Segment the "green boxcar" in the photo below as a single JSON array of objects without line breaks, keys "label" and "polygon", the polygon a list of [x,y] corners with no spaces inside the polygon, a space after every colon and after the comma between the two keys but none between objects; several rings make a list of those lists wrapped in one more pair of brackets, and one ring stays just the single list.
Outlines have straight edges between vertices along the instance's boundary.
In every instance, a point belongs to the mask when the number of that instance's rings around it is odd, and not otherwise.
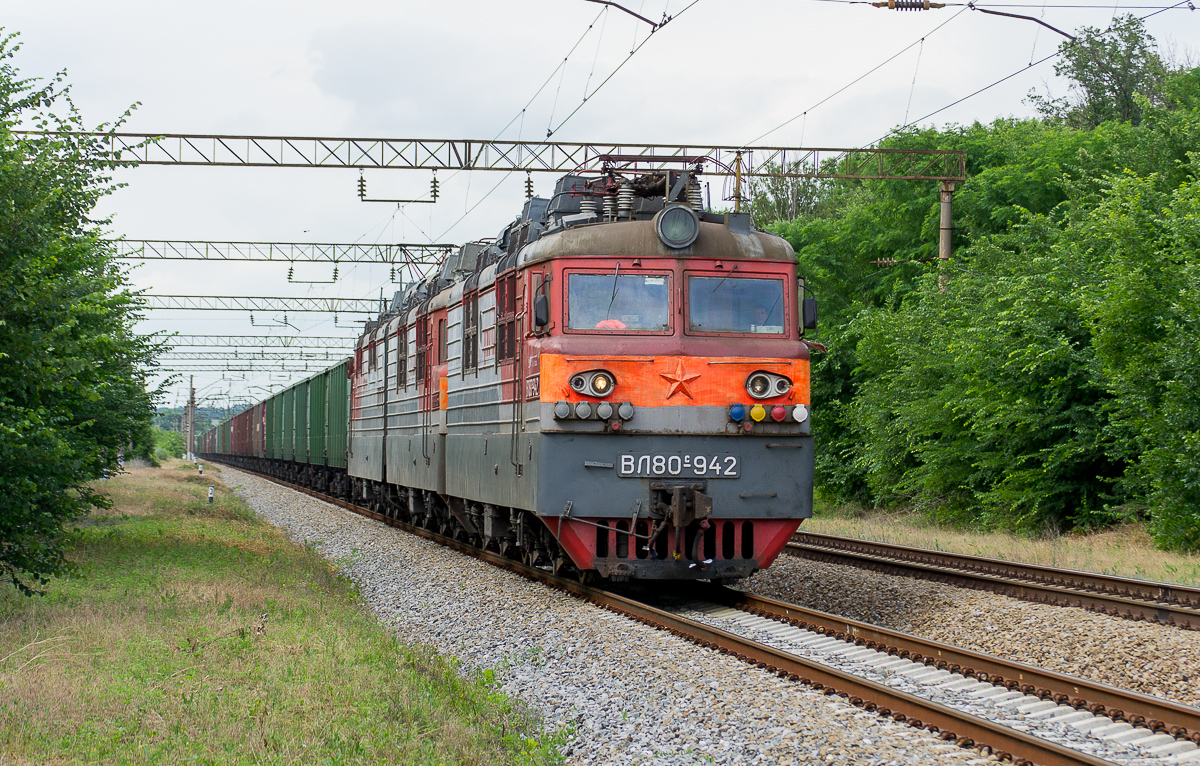
[{"label": "green boxcar", "polygon": [[294,439],[295,461],[301,463],[309,463],[308,445],[309,433],[308,423],[309,401],[309,381],[305,380],[297,384],[294,388],[295,406],[295,434]]},{"label": "green boxcar", "polygon": [[273,457],[276,459],[283,459],[283,393],[281,392],[274,396],[273,400],[274,404],[275,421],[273,431],[274,444],[275,444]]},{"label": "green boxcar", "polygon": [[350,382],[347,376],[348,358],[327,372],[327,426],[326,445],[327,463],[330,467],[347,468],[349,415],[350,409]]},{"label": "green boxcar", "polygon": [[295,437],[295,388],[288,388],[283,393],[282,459],[286,461],[293,461],[295,457],[294,443]]},{"label": "green boxcar", "polygon": [[275,452],[277,445],[277,439],[275,435],[276,418],[275,405],[276,396],[272,396],[265,401],[265,427],[264,456],[267,458],[276,458]]},{"label": "green boxcar", "polygon": [[307,445],[309,462],[314,465],[321,466],[327,465],[326,444],[326,436],[328,425],[326,420],[327,412],[327,383],[330,372],[326,371],[309,380],[309,390],[308,438]]}]

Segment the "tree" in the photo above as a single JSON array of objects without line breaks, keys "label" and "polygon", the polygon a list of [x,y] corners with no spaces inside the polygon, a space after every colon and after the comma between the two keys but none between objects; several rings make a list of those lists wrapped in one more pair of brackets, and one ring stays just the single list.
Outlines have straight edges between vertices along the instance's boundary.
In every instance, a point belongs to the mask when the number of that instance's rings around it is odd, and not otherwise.
[{"label": "tree", "polygon": [[[159,341],[134,333],[141,306],[102,231],[107,221],[88,218],[97,201],[115,187],[106,173],[117,166],[102,139],[78,134],[86,130],[64,84],[65,72],[43,87],[30,79],[20,79],[11,59],[18,49],[12,34],[0,41],[0,294],[5,296],[0,308],[0,572],[27,595],[51,576],[69,571],[69,523],[108,500],[90,485],[117,468],[118,453],[148,442],[157,391],[147,391],[147,377],[159,350]],[[17,126],[64,133],[15,136]]]},{"label": "tree", "polygon": [[1115,18],[1107,31],[1085,26],[1075,40],[1062,43],[1059,50],[1062,58],[1055,66],[1055,73],[1072,81],[1069,98],[1055,99],[1031,93],[1030,99],[1041,114],[1052,119],[1060,119],[1075,127],[1088,129],[1112,120],[1139,124],[1147,104],[1162,104],[1162,90],[1166,71],[1153,39],[1147,33],[1141,20],[1130,14]]},{"label": "tree", "polygon": [[1160,545],[1200,550],[1200,367],[1193,349],[1200,330],[1200,208],[1195,147],[1200,144],[1200,69],[1165,73],[1153,98],[1138,95],[1139,117],[1077,128],[1068,120],[999,120],[987,125],[904,131],[884,142],[885,148],[966,150],[968,179],[955,193],[955,258],[944,273],[935,262],[938,202],[935,184],[838,180],[824,184],[806,214],[771,227],[795,246],[801,272],[822,302],[822,338],[830,350],[815,357],[812,378],[818,490],[829,500],[916,504],[936,516],[966,524],[1027,529],[1093,527],[1128,518],[1146,518]]}]

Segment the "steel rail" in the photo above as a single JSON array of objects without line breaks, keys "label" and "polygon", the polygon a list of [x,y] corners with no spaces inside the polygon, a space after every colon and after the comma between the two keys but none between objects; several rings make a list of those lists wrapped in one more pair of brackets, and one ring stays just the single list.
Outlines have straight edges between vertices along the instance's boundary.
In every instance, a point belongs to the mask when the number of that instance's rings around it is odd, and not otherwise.
[{"label": "steel rail", "polygon": [[1073,606],[1134,620],[1143,620],[1188,629],[1200,629],[1200,589],[1189,587],[944,552],[812,533],[797,533],[785,550],[791,554],[828,563],[846,564],[883,572],[923,578],[997,593],[1027,600],[1065,606]]},{"label": "steel rail", "polygon": [[970,714],[785,652],[746,638],[664,610],[530,566],[490,551],[482,550],[453,539],[278,478],[231,466],[351,511],[414,534],[570,594],[609,611],[622,614],[696,644],[736,658],[784,678],[804,684],[824,693],[843,697],[856,706],[903,723],[928,730],[963,747],[981,747],[1000,757],[1021,764],[1030,763],[1045,766],[1111,766],[1110,762]]},{"label": "steel rail", "polygon": [[1165,733],[1200,744],[1200,709],[1194,707],[963,648],[888,629],[734,589],[717,586],[707,596],[717,603],[903,658],[1049,700],[1154,731]]}]

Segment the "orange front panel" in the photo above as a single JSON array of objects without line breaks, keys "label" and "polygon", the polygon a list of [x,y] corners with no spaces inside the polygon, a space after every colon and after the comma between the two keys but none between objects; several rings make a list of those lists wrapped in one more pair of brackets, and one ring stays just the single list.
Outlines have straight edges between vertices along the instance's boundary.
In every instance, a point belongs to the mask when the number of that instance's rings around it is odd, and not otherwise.
[{"label": "orange front panel", "polygon": [[788,394],[764,400],[764,402],[809,404],[809,362],[802,359],[771,360],[734,357],[654,356],[628,356],[612,357],[561,355],[542,353],[541,358],[540,392],[542,401],[599,401],[595,397],[579,394],[570,389],[569,380],[574,373],[598,369],[607,370],[615,376],[617,384],[607,401],[630,401],[636,407],[650,407],[692,405],[726,406],[731,401],[750,401],[745,386],[747,377],[758,369],[787,376],[794,384]]}]

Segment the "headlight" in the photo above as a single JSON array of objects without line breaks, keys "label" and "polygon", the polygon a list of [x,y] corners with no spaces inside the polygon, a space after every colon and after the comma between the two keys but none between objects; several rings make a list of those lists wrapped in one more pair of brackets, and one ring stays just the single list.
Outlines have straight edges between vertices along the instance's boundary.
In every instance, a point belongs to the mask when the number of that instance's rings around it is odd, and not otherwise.
[{"label": "headlight", "polygon": [[606,397],[611,394],[616,385],[615,377],[609,372],[602,370],[593,370],[588,372],[578,373],[570,378],[569,384],[572,390],[580,394],[601,398]]},{"label": "headlight", "polygon": [[763,371],[756,371],[747,378],[746,385],[747,392],[755,399],[765,399],[784,395],[788,393],[792,386],[792,381],[784,376]]},{"label": "headlight", "polygon": [[601,372],[595,375],[591,381],[591,387],[596,396],[605,396],[611,392],[615,382],[611,375]]},{"label": "headlight", "polygon": [[695,241],[699,232],[699,220],[695,212],[689,207],[677,204],[668,206],[656,216],[655,221],[656,232],[661,241],[669,247],[677,249],[687,247]]},{"label": "headlight", "polygon": [[772,389],[772,382],[769,377],[764,374],[756,373],[749,378],[746,385],[748,391],[754,398],[765,398],[771,395]]}]

